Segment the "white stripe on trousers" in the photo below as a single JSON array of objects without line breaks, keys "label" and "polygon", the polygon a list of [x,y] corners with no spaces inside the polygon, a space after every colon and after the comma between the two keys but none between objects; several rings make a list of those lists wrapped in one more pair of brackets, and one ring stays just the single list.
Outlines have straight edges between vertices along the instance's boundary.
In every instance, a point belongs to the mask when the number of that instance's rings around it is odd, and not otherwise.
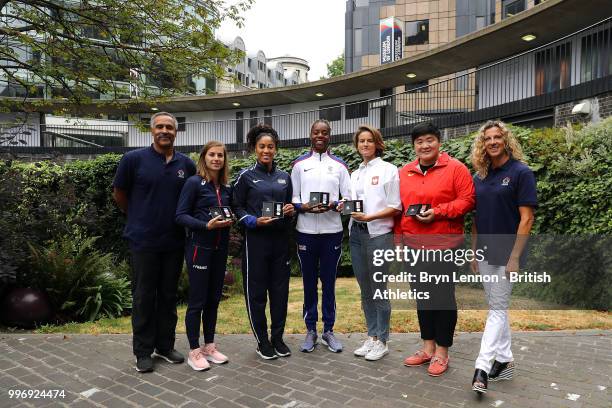
[{"label": "white stripe on trousers", "polygon": [[248,233],[245,228],[245,245],[246,267],[246,288],[247,310],[248,316],[251,327],[254,335],[259,345],[260,342],[252,321],[251,314],[250,302],[249,289],[249,263],[248,240]]}]

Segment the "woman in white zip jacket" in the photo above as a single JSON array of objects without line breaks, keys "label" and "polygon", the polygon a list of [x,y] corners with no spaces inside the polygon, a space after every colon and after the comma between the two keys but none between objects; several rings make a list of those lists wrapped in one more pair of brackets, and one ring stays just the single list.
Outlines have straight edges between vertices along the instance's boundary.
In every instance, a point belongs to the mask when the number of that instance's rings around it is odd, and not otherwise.
[{"label": "woman in white zip jacket", "polygon": [[[343,230],[340,214],[336,210],[336,205],[341,197],[350,197],[350,178],[346,164],[327,150],[332,129],[327,121],[320,119],[312,123],[310,136],[312,147],[311,151],[295,160],[292,166],[291,178],[293,187],[293,203],[298,212],[296,239],[304,287],[304,296],[303,315],[307,330],[307,334],[300,350],[304,352],[312,352],[317,344],[317,335],[316,326],[318,318],[317,313],[318,294],[317,287],[319,277],[322,284],[323,341],[331,352],[342,352],[342,343],[334,336],[333,327],[336,319],[335,294],[335,285],[337,269],[341,254]],[[315,205],[310,203],[310,192],[329,193],[329,202]]]}]

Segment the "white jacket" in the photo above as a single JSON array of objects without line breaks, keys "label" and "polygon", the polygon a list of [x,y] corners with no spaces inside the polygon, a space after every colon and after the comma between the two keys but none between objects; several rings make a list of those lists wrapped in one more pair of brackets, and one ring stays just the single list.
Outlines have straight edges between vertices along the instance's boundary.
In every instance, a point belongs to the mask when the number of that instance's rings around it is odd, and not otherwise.
[{"label": "white jacket", "polygon": [[[313,150],[294,161],[291,176],[293,191],[293,203],[308,203],[311,192],[328,192],[330,196],[330,203],[337,202],[341,197],[347,199],[351,197],[350,188],[350,178],[347,165],[342,160],[328,152],[319,154]],[[311,234],[336,233],[342,231],[342,226],[340,213],[332,210],[320,214],[306,213],[298,213],[297,230],[302,233]]]},{"label": "white jacket", "polygon": [[[371,214],[376,213],[388,207],[400,210],[402,210],[402,203],[400,197],[400,190],[398,168],[394,165],[384,161],[378,157],[366,164],[362,163],[357,170],[351,174],[351,188],[353,200],[363,200],[364,204],[364,214]],[[368,230],[370,235],[374,236],[387,233],[393,229],[394,223],[394,217],[389,217],[368,222]],[[351,218],[349,230],[354,220]]]}]

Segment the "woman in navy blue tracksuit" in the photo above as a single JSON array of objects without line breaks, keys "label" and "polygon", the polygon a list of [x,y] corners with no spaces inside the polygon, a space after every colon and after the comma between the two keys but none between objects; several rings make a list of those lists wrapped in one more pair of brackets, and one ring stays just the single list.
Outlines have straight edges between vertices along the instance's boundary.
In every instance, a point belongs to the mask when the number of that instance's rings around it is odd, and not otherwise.
[{"label": "woman in navy blue tracksuit", "polygon": [[[187,179],[181,193],[176,212],[176,223],[186,228],[187,237],[185,251],[185,257],[188,270],[190,286],[188,306],[185,319],[187,337],[190,345],[188,363],[194,370],[201,371],[210,368],[209,361],[218,364],[226,363],[228,358],[217,350],[214,341],[218,306],[221,299],[228,252],[229,230],[232,220],[223,220],[221,216],[212,217],[210,211],[211,207],[224,206],[232,206],[232,194],[228,182],[228,165],[226,148],[221,142],[211,141],[204,146],[198,161],[196,175]],[[199,343],[200,329],[200,321],[202,321],[205,344],[201,348]]]},{"label": "woman in navy blue tracksuit", "polygon": [[[292,193],[291,180],[288,173],[277,168],[274,158],[278,148],[279,140],[277,132],[269,125],[259,124],[250,129],[247,135],[249,148],[256,153],[256,163],[240,172],[233,186],[233,205],[238,221],[244,228],[244,237],[242,263],[243,281],[247,311],[252,330],[258,343],[257,352],[263,359],[272,359],[288,356],[292,353],[282,339],[287,313],[290,268],[289,267],[288,242],[294,208],[291,203]],[[262,216],[262,207],[264,202],[273,202],[282,203],[283,218],[273,218],[269,216]],[[271,338],[268,338],[268,327],[265,313],[266,303],[268,296],[270,300]]]}]

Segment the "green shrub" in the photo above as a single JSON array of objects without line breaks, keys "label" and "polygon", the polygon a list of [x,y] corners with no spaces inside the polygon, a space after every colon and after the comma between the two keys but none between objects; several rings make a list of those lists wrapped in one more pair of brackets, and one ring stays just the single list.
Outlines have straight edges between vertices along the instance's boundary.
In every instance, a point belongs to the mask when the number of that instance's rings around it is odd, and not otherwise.
[{"label": "green shrub", "polygon": [[104,316],[109,317],[118,317],[126,310],[131,308],[131,294],[129,281],[123,277],[126,273],[127,265],[124,261],[116,265],[114,257],[110,254],[102,254],[92,246],[97,238],[83,238],[76,236],[66,236],[57,241],[51,242],[48,246],[38,247],[30,245],[31,257],[31,268],[29,272],[18,277],[19,284],[26,287],[42,288],[46,290],[60,320],[67,321],[92,321]]},{"label": "green shrub", "polygon": [[[0,233],[0,282],[15,281],[15,274],[27,274],[30,267],[27,251],[22,243],[29,242],[36,246],[48,242],[57,241],[67,234],[77,231],[85,236],[100,236],[93,245],[101,253],[112,253],[120,261],[127,259],[127,245],[120,235],[126,218],[115,206],[111,197],[112,182],[120,155],[108,154],[89,161],[76,161],[61,165],[52,162],[30,163],[0,163]],[[558,129],[532,129],[517,127],[511,127],[522,144],[529,165],[536,174],[539,204],[533,233],[576,234],[587,233],[610,234],[612,230],[612,179],[609,175],[612,167],[612,117],[596,124]],[[414,159],[414,150],[409,140],[388,140],[383,158],[399,167]],[[469,157],[474,134],[444,142],[442,148],[471,168]],[[351,144],[332,146],[332,152],[342,158],[353,172],[362,161]],[[290,162],[309,149],[281,149],[276,157],[279,168],[290,172]],[[233,177],[242,169],[253,164],[255,158],[252,156],[230,159]],[[350,257],[345,237],[339,275],[351,274]],[[231,234],[230,256],[240,258],[239,231],[235,226]],[[292,273],[299,272],[294,251],[290,251],[292,258]],[[466,220],[466,232],[471,226],[471,215]],[[182,299],[186,296],[186,286],[182,285]],[[191,154],[195,160],[198,154]]]}]

